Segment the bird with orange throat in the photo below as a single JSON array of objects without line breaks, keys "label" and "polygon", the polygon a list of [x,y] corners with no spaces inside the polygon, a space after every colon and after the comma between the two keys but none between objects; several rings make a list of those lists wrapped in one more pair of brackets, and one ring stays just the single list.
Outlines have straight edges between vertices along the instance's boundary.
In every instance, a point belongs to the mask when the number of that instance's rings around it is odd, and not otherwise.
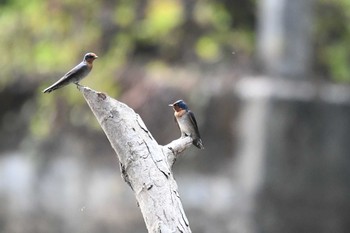
[{"label": "bird with orange throat", "polygon": [[169,105],[169,106],[173,107],[174,111],[174,116],[177,123],[181,132],[181,136],[184,137],[188,136],[192,138],[193,142],[193,145],[200,149],[204,149],[204,148],[200,135],[195,117],[193,113],[188,107],[186,103],[182,100],[179,100],[174,103]]},{"label": "bird with orange throat", "polygon": [[85,54],[83,61],[76,66],[68,72],[60,79],[56,82],[44,90],[43,89],[43,93],[49,93],[55,90],[65,86],[71,83],[75,83],[78,87],[80,81],[88,75],[92,69],[93,65],[93,61],[99,57],[94,53],[89,53]]}]

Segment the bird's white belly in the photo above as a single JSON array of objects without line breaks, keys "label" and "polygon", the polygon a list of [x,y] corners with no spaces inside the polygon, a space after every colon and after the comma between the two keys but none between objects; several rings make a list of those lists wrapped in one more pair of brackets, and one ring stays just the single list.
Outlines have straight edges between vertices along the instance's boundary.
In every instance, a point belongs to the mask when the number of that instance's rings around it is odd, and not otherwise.
[{"label": "bird's white belly", "polygon": [[178,118],[178,120],[179,126],[182,133],[187,133],[185,134],[191,135],[191,128],[189,123],[188,125],[188,122],[189,120],[187,115],[184,115]]}]

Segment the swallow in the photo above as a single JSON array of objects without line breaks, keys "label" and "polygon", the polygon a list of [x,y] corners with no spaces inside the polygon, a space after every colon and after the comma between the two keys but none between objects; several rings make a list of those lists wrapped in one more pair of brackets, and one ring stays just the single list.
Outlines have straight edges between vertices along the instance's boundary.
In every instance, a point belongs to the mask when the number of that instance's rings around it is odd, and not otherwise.
[{"label": "swallow", "polygon": [[65,86],[71,83],[73,83],[77,85],[77,86],[81,85],[78,83],[85,77],[89,74],[92,69],[93,65],[93,61],[99,57],[96,54],[92,53],[86,53],[84,57],[83,61],[68,72],[61,78],[56,82],[44,90],[43,89],[43,93],[49,93],[55,90]]},{"label": "swallow", "polygon": [[204,147],[201,139],[196,120],[193,113],[188,107],[186,103],[182,100],[179,100],[172,104],[169,104],[169,106],[173,107],[175,121],[176,121],[181,132],[181,137],[185,137],[187,136],[191,137],[193,141],[193,145],[200,149],[204,149]]}]

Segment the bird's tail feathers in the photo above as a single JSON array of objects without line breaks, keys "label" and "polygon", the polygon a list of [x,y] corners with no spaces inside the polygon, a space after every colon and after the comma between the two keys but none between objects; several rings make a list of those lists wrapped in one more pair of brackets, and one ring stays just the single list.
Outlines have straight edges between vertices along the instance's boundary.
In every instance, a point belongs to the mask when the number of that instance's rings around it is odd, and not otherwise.
[{"label": "bird's tail feathers", "polygon": [[195,139],[193,139],[193,146],[194,144],[197,148],[201,149],[204,149],[204,147],[201,139],[199,138]]},{"label": "bird's tail feathers", "polygon": [[55,90],[67,85],[68,83],[69,85],[69,80],[67,79],[63,79],[65,80],[60,79],[60,80],[50,86],[44,90],[43,89],[43,93],[49,93]]},{"label": "bird's tail feathers", "polygon": [[56,89],[58,89],[53,87],[49,87],[47,88],[41,92],[45,93],[49,93]]}]

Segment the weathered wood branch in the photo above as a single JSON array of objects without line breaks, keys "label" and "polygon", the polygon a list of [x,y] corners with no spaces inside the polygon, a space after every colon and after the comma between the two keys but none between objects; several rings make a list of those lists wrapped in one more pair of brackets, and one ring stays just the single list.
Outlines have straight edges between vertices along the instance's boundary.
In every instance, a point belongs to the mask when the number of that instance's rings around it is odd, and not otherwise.
[{"label": "weathered wood branch", "polygon": [[164,146],[160,146],[153,137],[146,127],[140,116],[126,105],[110,97],[103,93],[97,92],[87,87],[79,86],[78,88],[82,92],[85,99],[105,133],[119,159],[122,175],[125,180],[134,192],[146,224],[148,232],[178,232],[187,233],[191,232],[189,224],[181,203],[176,182],[173,177],[171,168],[179,154],[192,145],[192,139],[188,137],[178,139]]}]

